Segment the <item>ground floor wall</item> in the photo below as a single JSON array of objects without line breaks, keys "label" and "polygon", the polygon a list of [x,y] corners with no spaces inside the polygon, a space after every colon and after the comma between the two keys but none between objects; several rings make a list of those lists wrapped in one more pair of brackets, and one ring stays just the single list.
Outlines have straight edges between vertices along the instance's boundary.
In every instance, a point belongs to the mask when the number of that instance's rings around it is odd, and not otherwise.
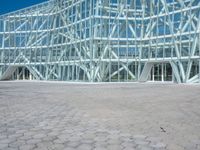
[{"label": "ground floor wall", "polygon": [[200,66],[200,59],[189,59],[181,60],[177,59],[163,60],[150,60],[148,61],[144,60],[136,61],[125,59],[123,60],[107,60],[99,62],[97,61],[82,61],[84,62],[76,61],[57,62],[45,63],[41,63],[43,62],[33,64],[29,63],[13,63],[8,64],[0,65],[0,80],[45,80],[66,81],[89,82],[135,82],[158,81],[166,82],[185,83],[200,83],[200,74],[199,70]]}]

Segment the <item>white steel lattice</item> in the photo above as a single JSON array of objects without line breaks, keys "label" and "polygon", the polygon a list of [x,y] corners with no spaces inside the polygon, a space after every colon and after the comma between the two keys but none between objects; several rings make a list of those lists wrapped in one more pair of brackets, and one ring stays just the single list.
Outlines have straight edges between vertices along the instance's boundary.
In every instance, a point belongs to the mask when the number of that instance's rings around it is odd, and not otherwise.
[{"label": "white steel lattice", "polygon": [[50,0],[50,1],[14,12],[0,16],[0,80],[13,79],[24,79],[26,78],[40,80],[84,81],[92,82],[139,81],[157,80],[164,81],[172,81],[180,83],[195,83],[200,82],[200,7],[200,0]]}]

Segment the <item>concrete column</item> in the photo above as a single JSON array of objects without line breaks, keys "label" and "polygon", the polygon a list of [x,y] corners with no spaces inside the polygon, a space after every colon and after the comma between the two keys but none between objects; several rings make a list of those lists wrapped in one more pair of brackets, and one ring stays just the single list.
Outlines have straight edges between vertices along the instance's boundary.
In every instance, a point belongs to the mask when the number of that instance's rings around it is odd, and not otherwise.
[{"label": "concrete column", "polygon": [[29,71],[29,80],[32,80],[32,75]]},{"label": "concrete column", "polygon": [[153,68],[152,75],[152,80],[155,81],[155,77],[154,73],[155,69],[154,71],[154,65],[153,67],[152,70]]},{"label": "concrete column", "polygon": [[16,71],[17,73],[17,80],[19,80],[19,69],[18,67]]},{"label": "concrete column", "polygon": [[23,66],[22,71],[23,80],[25,80],[25,68]]},{"label": "concrete column", "polygon": [[164,66],[162,62],[161,67],[161,81],[164,82]]}]

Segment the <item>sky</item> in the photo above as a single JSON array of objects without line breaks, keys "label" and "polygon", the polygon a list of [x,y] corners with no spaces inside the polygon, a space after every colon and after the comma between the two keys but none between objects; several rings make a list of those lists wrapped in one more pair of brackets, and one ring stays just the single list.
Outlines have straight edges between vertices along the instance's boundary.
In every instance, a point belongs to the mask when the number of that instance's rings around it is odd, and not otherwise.
[{"label": "sky", "polygon": [[18,10],[32,5],[47,1],[48,0],[0,0],[0,15],[10,12]]}]

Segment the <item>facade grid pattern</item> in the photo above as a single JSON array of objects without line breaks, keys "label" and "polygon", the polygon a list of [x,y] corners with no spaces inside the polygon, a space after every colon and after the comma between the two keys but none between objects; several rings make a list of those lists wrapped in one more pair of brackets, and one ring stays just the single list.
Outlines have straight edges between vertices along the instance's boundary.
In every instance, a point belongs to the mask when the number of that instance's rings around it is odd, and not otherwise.
[{"label": "facade grid pattern", "polygon": [[198,0],[49,0],[49,1],[14,12],[0,16],[0,80],[21,79],[46,80],[71,81],[102,82],[129,82],[138,81],[142,82],[147,81],[170,81],[180,83],[200,83],[200,1]]}]

